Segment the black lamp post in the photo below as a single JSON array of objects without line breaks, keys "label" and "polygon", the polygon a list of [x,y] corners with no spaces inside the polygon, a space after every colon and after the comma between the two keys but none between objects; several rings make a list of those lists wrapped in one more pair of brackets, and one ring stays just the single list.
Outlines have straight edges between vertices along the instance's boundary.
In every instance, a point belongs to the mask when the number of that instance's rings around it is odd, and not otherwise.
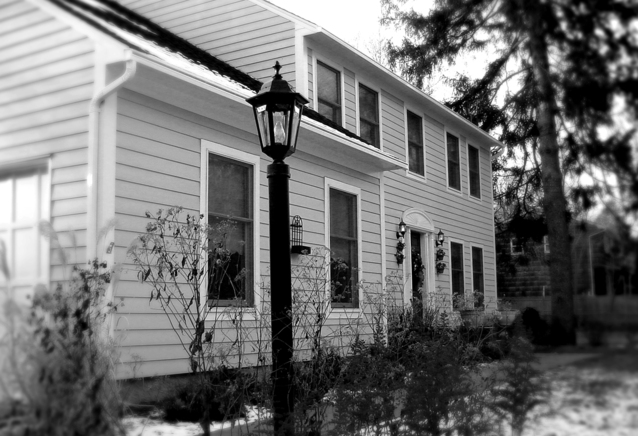
[{"label": "black lamp post", "polygon": [[284,159],[294,153],[303,109],[308,100],[294,91],[279,73],[281,67],[278,62],[274,67],[276,71],[272,81],[264,84],[257,95],[246,100],[253,108],[262,151],[274,160],[267,168],[269,191],[271,298],[272,353],[272,376],[274,391],[274,435],[292,436],[294,432],[292,415],[294,407],[294,387],[292,381],[293,332],[291,315],[292,311],[289,204],[289,166],[284,163]]}]

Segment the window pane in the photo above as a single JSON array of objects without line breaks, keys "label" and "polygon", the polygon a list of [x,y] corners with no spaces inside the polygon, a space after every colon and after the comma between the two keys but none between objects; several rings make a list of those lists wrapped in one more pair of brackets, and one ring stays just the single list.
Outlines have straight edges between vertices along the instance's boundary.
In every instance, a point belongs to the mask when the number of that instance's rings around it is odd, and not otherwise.
[{"label": "window pane", "polygon": [[448,182],[449,186],[455,189],[460,189],[460,169],[459,142],[457,137],[448,133],[447,136],[447,148],[448,170]]},{"label": "window pane", "polygon": [[370,122],[377,123],[378,121],[378,108],[377,106],[378,102],[377,93],[362,85],[359,85],[359,102],[360,118],[364,119]]},{"label": "window pane", "polygon": [[38,173],[15,178],[15,195],[16,199],[15,203],[15,216],[14,218],[16,223],[21,223],[37,221],[39,216],[38,209],[39,204],[38,183]]},{"label": "window pane", "polygon": [[16,278],[28,278],[37,277],[38,261],[37,263],[38,251],[38,235],[37,228],[30,227],[25,229],[18,229],[14,230],[14,239],[13,244],[14,252],[13,273]]},{"label": "window pane", "polygon": [[338,105],[340,104],[340,99],[339,72],[317,61],[317,72],[318,76],[317,89],[319,99]]},{"label": "window pane", "polygon": [[480,186],[479,151],[476,147],[468,146],[468,161],[469,169],[470,195],[480,199]]},{"label": "window pane", "polygon": [[409,170],[414,173],[424,175],[424,170],[423,147],[419,146],[410,143],[408,148],[409,156]]},{"label": "window pane", "polygon": [[345,237],[356,238],[356,196],[341,191],[330,189],[330,220],[331,235]]},{"label": "window pane", "polygon": [[379,148],[378,137],[378,126],[369,123],[361,119],[360,124],[360,137],[367,142],[375,147]]},{"label": "window pane", "polygon": [[208,205],[208,221],[212,229],[210,237],[211,246],[209,261],[209,290],[208,294],[212,305],[221,300],[250,299],[253,280],[253,222],[252,199],[252,166],[215,155],[209,154]]},{"label": "window pane", "polygon": [[251,168],[247,166],[216,155],[209,154],[209,163],[208,210],[218,215],[237,217],[250,218],[251,192],[250,176]]},{"label": "window pane", "polygon": [[9,178],[0,181],[0,199],[2,199],[2,205],[0,208],[0,224],[4,224],[12,222],[13,197],[12,192],[12,180]]},{"label": "window pane", "polygon": [[336,106],[330,105],[319,100],[318,108],[318,112],[335,123],[341,125],[340,107]]},{"label": "window pane", "polygon": [[423,141],[422,132],[422,118],[408,111],[407,115],[408,127],[408,141],[413,143],[422,145]]}]

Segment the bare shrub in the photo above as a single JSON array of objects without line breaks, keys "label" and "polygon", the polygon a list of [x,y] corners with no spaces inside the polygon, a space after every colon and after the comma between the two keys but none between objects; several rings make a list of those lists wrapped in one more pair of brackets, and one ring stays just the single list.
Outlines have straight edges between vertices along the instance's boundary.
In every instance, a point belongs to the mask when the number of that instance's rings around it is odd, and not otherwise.
[{"label": "bare shrub", "polygon": [[0,345],[4,357],[0,380],[1,402],[5,411],[0,418],[0,429],[4,435],[112,435],[124,432],[119,423],[122,407],[113,375],[115,348],[113,342],[104,335],[104,324],[111,307],[103,302],[104,294],[112,275],[106,269],[106,264],[93,260],[87,268],[74,267],[72,281],[58,285],[54,292],[49,292],[43,287],[37,288],[29,314],[11,299],[4,301],[4,336]]}]

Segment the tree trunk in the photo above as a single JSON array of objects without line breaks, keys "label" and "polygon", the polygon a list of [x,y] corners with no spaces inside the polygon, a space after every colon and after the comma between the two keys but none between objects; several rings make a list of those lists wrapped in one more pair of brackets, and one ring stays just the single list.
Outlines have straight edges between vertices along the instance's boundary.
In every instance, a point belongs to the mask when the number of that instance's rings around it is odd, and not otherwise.
[{"label": "tree trunk", "polygon": [[540,156],[544,199],[543,207],[548,229],[550,256],[549,262],[551,293],[552,323],[552,340],[555,345],[575,344],[571,250],[567,218],[567,204],[563,188],[563,179],[561,169],[555,117],[558,111],[551,81],[547,45],[544,37],[545,31],[542,3],[520,1],[527,25],[528,45],[538,93],[537,114],[537,126],[539,133],[539,152]]}]

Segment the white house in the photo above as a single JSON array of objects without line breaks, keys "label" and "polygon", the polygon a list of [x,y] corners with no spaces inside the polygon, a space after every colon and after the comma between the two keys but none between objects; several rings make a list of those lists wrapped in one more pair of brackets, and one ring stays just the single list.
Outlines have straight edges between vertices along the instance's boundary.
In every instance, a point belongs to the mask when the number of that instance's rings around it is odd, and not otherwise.
[{"label": "white house", "polygon": [[[178,205],[195,214],[236,217],[248,237],[242,248],[246,267],[254,280],[268,268],[268,194],[265,170],[270,160],[261,153],[251,108],[246,102],[273,74],[272,65],[280,61],[283,77],[311,101],[301,124],[297,152],[285,161],[291,166],[291,214],[303,217],[305,245],[327,246],[360,270],[358,280],[381,284],[388,275],[401,274],[406,281],[396,298],[409,304],[416,284],[410,278],[415,252],[422,256],[425,274],[420,286],[426,295],[438,290],[448,296],[479,290],[488,302],[497,298],[492,197],[491,150],[501,146],[495,139],[322,28],[263,0],[123,0],[118,3],[105,0],[0,0],[0,235],[12,273],[11,292],[25,299],[34,285],[64,279],[63,267],[50,242],[38,233],[38,221],[49,221],[74,262],[81,263],[96,257],[125,266],[123,276],[110,297],[125,301],[114,322],[117,331],[126,331],[121,344],[123,368],[140,358],[143,363],[137,376],[186,372],[184,353],[164,314],[149,304],[149,287],[139,283],[126,255],[128,245],[146,226],[145,212]],[[396,258],[398,223],[407,223],[405,261],[399,265]],[[435,239],[439,230],[445,234],[445,270],[437,273]],[[337,313],[360,311],[356,296],[338,304]],[[231,193],[247,206],[240,211],[226,209],[225,193]],[[0,287],[7,288],[7,278],[0,275]],[[106,235],[98,230],[114,222]],[[255,292],[250,283],[243,292]]]}]

